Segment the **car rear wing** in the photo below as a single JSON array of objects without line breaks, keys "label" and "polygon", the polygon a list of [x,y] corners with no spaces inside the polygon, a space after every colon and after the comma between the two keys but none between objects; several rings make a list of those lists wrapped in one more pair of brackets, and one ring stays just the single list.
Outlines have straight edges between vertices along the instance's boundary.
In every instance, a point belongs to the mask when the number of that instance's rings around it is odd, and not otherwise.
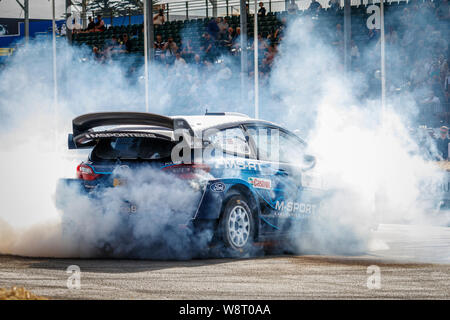
[{"label": "car rear wing", "polygon": [[[98,127],[114,125],[134,125],[153,126],[166,128],[172,130],[174,129],[174,121],[172,118],[156,114],[136,112],[105,112],[101,113],[93,113],[82,115],[72,120],[73,129],[73,133],[68,136],[68,145],[69,149],[85,148],[94,146],[97,139],[120,134],[120,132],[114,131],[108,131],[98,132],[91,130]],[[155,135],[143,132],[130,132],[126,133],[121,133],[135,136],[144,137],[147,135],[154,137]]]}]

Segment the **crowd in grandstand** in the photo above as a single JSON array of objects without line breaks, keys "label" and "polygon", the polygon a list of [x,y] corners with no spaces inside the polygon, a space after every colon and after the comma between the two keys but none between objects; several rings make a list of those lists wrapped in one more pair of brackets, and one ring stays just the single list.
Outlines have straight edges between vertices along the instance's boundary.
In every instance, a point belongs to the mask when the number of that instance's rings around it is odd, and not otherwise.
[{"label": "crowd in grandstand", "polygon": [[[406,91],[412,93],[420,109],[419,119],[424,123],[435,125],[449,120],[449,36],[450,14],[448,0],[437,0],[433,1],[411,0],[407,5],[399,6],[386,4],[385,21],[387,88],[391,94]],[[182,36],[178,38],[160,31],[169,23],[165,21],[164,11],[160,10],[153,18],[155,28],[154,53],[156,61],[168,67],[189,64],[208,66],[226,57],[234,58],[241,54],[241,31],[238,23],[231,23],[230,17],[215,17],[201,25],[200,40]],[[328,8],[324,9],[319,2],[313,0],[307,10],[300,12],[294,0],[290,0],[285,12],[277,15],[277,25],[268,31],[264,29],[258,32],[257,38],[259,51],[259,71],[262,79],[269,74],[283,38],[286,25],[291,18],[298,15],[315,19],[318,30],[327,28],[326,33],[317,31],[319,36],[332,47],[343,64],[344,45],[343,12],[338,0],[330,0]],[[368,29],[364,23],[352,36],[351,48],[352,70],[369,75],[367,92],[360,93],[375,97],[379,95],[380,43],[380,29]],[[137,44],[144,37],[142,24],[139,29],[131,33],[114,34],[101,48],[93,46],[93,56],[99,61],[104,61],[120,53],[135,53]],[[249,27],[248,46],[249,76],[253,73],[253,37],[252,15],[248,14]],[[96,22],[91,18],[87,29],[79,32],[88,32],[103,31],[107,28],[99,15]],[[264,16],[274,14],[267,11],[262,1],[256,14],[264,21]],[[352,16],[363,10],[364,17],[368,16],[363,5],[362,8],[352,8]],[[325,21],[333,21],[331,26]],[[329,17],[336,17],[335,21]],[[357,32],[363,32],[362,36]]]},{"label": "crowd in grandstand", "polygon": [[418,141],[419,151],[421,156],[423,156],[426,160],[441,161],[449,161],[449,148],[450,144],[449,129],[447,126],[442,126],[436,130],[432,128],[428,128],[416,130],[417,129],[412,129],[411,132],[413,138]]},{"label": "crowd in grandstand", "polygon": [[[438,123],[439,121],[448,123],[449,101],[449,88],[448,84],[450,75],[448,62],[449,58],[449,40],[450,14],[448,0],[422,1],[413,0],[401,11],[396,13],[390,24],[386,26],[386,69],[388,73],[387,79],[391,79],[389,89],[393,91],[399,88],[404,88],[412,93],[420,108],[420,117],[423,123],[427,122]],[[376,47],[380,44],[377,40]]]}]

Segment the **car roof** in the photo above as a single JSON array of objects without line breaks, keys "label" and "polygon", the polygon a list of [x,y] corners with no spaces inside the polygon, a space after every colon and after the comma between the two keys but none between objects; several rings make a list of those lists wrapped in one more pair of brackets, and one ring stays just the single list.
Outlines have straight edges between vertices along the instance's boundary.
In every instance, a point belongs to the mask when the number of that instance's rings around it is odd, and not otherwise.
[{"label": "car roof", "polygon": [[246,115],[242,114],[232,113],[228,114],[210,114],[195,116],[176,116],[170,117],[177,120],[181,119],[186,121],[192,129],[194,131],[195,135],[199,135],[204,130],[216,127],[224,127],[252,123],[264,124],[279,127],[279,126],[271,122],[263,120],[251,118]]}]

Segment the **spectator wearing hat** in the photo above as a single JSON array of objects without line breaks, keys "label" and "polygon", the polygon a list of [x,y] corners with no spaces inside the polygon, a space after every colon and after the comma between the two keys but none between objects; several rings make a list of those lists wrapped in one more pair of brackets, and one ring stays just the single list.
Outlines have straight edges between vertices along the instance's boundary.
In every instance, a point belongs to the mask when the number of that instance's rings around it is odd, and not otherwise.
[{"label": "spectator wearing hat", "polygon": [[437,147],[439,154],[443,161],[448,159],[448,148],[450,141],[448,137],[448,127],[444,126],[443,125],[440,129],[440,134],[436,141]]}]

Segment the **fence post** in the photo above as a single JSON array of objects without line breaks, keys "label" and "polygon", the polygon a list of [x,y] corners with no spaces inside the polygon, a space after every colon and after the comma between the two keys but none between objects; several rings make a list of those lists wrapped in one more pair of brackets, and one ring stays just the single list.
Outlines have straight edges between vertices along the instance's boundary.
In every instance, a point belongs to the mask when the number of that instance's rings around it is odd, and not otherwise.
[{"label": "fence post", "polygon": [[229,0],[226,0],[226,16],[229,16]]},{"label": "fence post", "polygon": [[241,73],[240,77],[241,83],[241,103],[244,104],[247,102],[247,87],[246,83],[248,75],[248,71],[247,48],[248,45],[247,40],[247,22],[246,1],[244,0],[240,0],[240,35],[241,57]]},{"label": "fence post", "polygon": [[208,0],[205,0],[206,8],[206,18],[210,17],[209,16],[208,9]]},{"label": "fence post", "polygon": [[165,4],[167,5],[167,11],[166,15],[167,17],[167,21],[169,21],[169,3]]},{"label": "fence post", "polygon": [[188,6],[188,1],[185,2],[186,12],[186,20],[190,19],[189,18],[188,9],[189,11]]}]

